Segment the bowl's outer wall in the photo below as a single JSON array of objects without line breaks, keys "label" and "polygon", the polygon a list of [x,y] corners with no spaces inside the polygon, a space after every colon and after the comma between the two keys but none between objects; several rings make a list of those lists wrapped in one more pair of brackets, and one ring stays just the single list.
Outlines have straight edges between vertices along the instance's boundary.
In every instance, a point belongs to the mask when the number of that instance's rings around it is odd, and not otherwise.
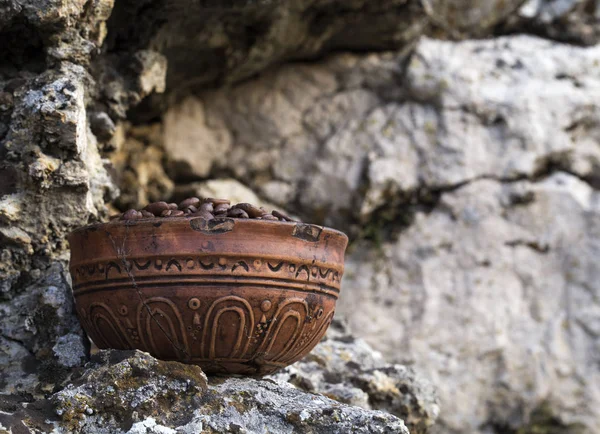
[{"label": "bowl's outer wall", "polygon": [[165,218],[91,225],[74,231],[69,237],[71,248],[71,272],[77,312],[84,329],[99,348],[141,349],[163,359],[197,364],[210,373],[266,374],[301,359],[318,343],[332,320],[344,267],[344,254],[348,239],[343,233],[313,225],[224,218],[207,221],[199,218]]}]

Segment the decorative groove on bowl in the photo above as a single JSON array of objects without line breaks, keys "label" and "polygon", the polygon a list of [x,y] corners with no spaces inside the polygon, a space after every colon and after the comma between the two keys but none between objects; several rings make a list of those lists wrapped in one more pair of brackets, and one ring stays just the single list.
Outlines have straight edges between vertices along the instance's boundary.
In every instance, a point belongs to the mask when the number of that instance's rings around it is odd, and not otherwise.
[{"label": "decorative groove on bowl", "polygon": [[[268,273],[273,275],[273,279],[304,282],[327,286],[339,291],[341,276],[341,271],[337,269],[311,264],[294,263],[285,261],[270,261],[257,257],[198,256],[194,257],[184,255],[179,257],[172,256],[166,257],[146,257],[128,258],[125,264],[120,260],[106,262],[101,261],[82,264],[71,268],[75,287],[94,282],[107,282],[111,276],[125,276],[129,277],[129,273],[142,276],[147,273],[156,276],[156,272],[175,272],[200,276],[209,274],[213,276],[224,275],[244,275],[253,276]],[[170,279],[172,274],[167,275]]]}]

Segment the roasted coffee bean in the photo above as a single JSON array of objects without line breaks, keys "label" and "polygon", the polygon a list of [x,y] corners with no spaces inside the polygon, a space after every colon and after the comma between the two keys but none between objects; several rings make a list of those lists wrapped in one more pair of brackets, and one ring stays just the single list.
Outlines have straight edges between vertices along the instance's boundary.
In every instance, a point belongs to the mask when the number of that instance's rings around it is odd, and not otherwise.
[{"label": "roasted coffee bean", "polygon": [[238,203],[238,204],[231,208],[235,208],[240,209],[246,212],[250,218],[255,218],[261,216],[266,213],[265,212],[265,211],[251,204],[247,203]]},{"label": "roasted coffee bean", "polygon": [[235,218],[249,218],[248,214],[243,210],[239,208],[232,208],[227,212],[227,216]]},{"label": "roasted coffee bean", "polygon": [[204,199],[204,202],[209,202],[213,203],[213,205],[227,204],[228,205],[230,204],[230,200],[226,199],[211,198],[208,198]]},{"label": "roasted coffee bean", "polygon": [[138,219],[142,218],[142,214],[136,210],[135,209],[131,209],[127,211],[121,216],[121,220],[131,220]]},{"label": "roasted coffee bean", "polygon": [[214,207],[214,211],[212,211],[216,214],[226,214],[230,208],[231,207],[227,204],[219,204]]},{"label": "roasted coffee bean", "polygon": [[206,220],[210,220],[214,219],[214,215],[206,211],[200,210],[195,213],[194,213],[189,216],[196,217],[200,217],[205,219]]},{"label": "roasted coffee bean", "polygon": [[199,198],[195,197],[191,197],[182,201],[179,205],[179,209],[183,210],[191,206],[197,207],[200,205],[201,201]]},{"label": "roasted coffee bean", "polygon": [[156,202],[148,204],[144,209],[145,210],[149,212],[150,212],[156,216],[160,216],[162,212],[169,209],[169,205],[166,202],[162,201],[158,201],[160,202]]},{"label": "roasted coffee bean", "polygon": [[275,210],[273,210],[272,213],[272,215],[284,221],[293,222],[291,221],[295,221],[285,214],[279,211]]},{"label": "roasted coffee bean", "polygon": [[239,203],[231,206],[228,199],[208,198],[201,200],[197,197],[191,197],[183,200],[179,205],[162,201],[150,203],[140,211],[131,209],[122,214],[110,217],[111,220],[119,219],[124,220],[159,217],[200,217],[204,219],[210,220],[216,217],[228,217],[246,219],[250,219],[293,222],[295,221],[285,214],[279,211],[275,210],[269,213],[262,207],[258,207],[249,203]]},{"label": "roasted coffee bean", "polygon": [[212,203],[208,202],[207,202],[200,204],[199,210],[205,211],[211,213],[214,211],[214,207]]}]

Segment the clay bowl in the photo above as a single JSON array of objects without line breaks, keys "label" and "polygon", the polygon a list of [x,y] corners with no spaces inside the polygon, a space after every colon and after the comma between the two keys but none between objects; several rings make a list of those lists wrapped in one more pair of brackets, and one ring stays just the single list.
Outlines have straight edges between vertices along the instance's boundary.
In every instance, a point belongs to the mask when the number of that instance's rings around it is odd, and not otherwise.
[{"label": "clay bowl", "polygon": [[140,349],[164,360],[174,360],[199,365],[206,373],[253,374],[261,375],[271,373],[302,358],[319,342],[332,320],[344,267],[344,254],[348,239],[345,234],[328,228],[300,223],[224,218],[209,219],[176,217],[112,222],[81,227],[70,234],[71,256],[70,269],[77,312],[84,329],[99,348]]}]

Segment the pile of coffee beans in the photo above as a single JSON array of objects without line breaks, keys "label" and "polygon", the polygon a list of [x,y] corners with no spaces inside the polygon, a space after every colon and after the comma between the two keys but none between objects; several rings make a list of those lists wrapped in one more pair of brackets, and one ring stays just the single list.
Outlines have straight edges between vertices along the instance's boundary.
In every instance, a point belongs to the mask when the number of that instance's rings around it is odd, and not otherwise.
[{"label": "pile of coffee beans", "polygon": [[223,217],[291,222],[295,221],[283,213],[275,210],[270,213],[263,208],[247,203],[239,203],[232,206],[229,200],[212,198],[201,199],[196,197],[190,197],[178,204],[174,203],[167,203],[162,201],[150,203],[147,206],[140,210],[131,209],[119,215],[112,216],[110,220],[132,220],[161,217],[201,217],[207,220],[213,219],[217,217]]}]

